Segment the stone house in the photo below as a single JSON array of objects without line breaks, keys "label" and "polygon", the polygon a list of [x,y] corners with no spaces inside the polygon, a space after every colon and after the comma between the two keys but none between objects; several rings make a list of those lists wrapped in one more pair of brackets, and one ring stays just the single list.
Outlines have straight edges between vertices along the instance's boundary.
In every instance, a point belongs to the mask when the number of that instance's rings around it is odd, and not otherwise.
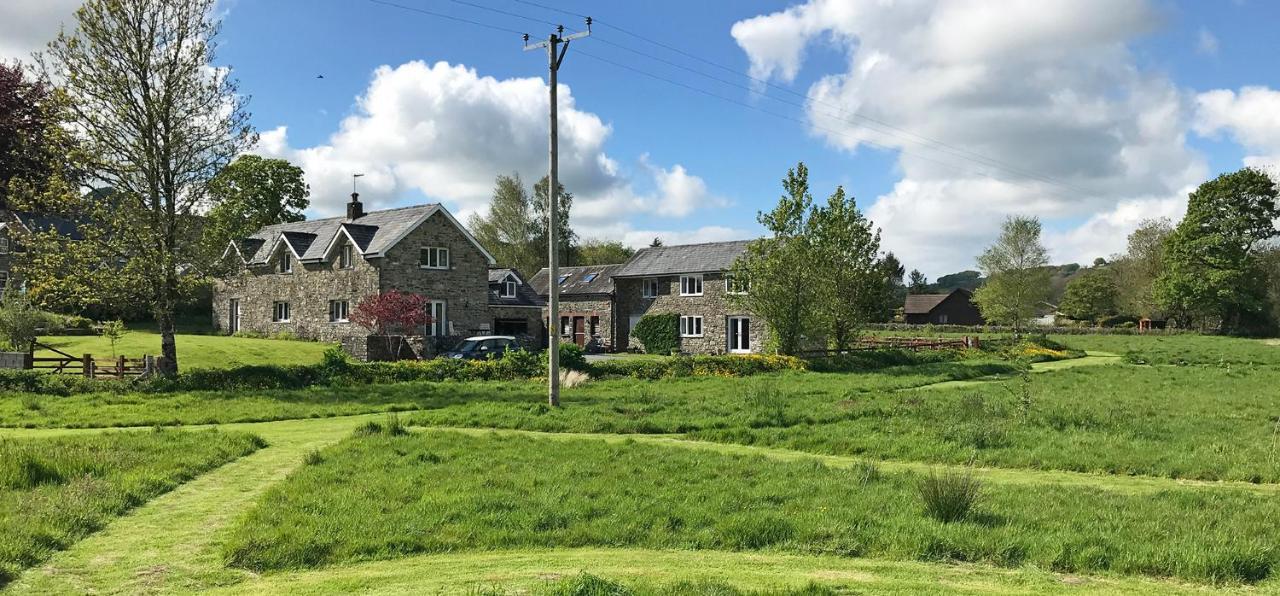
[{"label": "stone house", "polygon": [[354,192],[346,216],[266,226],[248,237],[230,242],[222,257],[231,261],[233,271],[215,283],[213,298],[213,328],[224,333],[284,334],[327,341],[366,337],[369,331],[351,322],[349,316],[362,297],[390,290],[419,293],[429,297],[432,322],[419,331],[428,354],[467,335],[490,332],[495,321],[490,305],[490,269],[495,260],[442,205],[431,204],[367,212]]},{"label": "stone house", "polygon": [[614,274],[615,298],[617,304],[619,349],[631,348],[630,331],[643,315],[676,313],[680,318],[681,352],[711,354],[761,352],[767,337],[767,330],[763,321],[733,303],[731,294],[750,290],[742,284],[735,284],[728,272],[736,259],[744,253],[750,240],[684,245],[651,247],[640,250]]},{"label": "stone house", "polygon": [[947,293],[908,295],[905,300],[903,313],[905,322],[911,324],[983,325],[984,321],[980,311],[973,302],[973,292],[963,288],[958,288]]},{"label": "stone house", "polygon": [[[563,341],[572,342],[590,352],[614,351],[618,348],[617,319],[614,297],[614,275],[623,265],[596,265],[598,266],[559,267],[560,322],[555,328],[560,332]],[[549,296],[549,270],[544,268],[532,278],[531,284],[543,303],[541,321],[547,320],[546,302]]]},{"label": "stone house", "polygon": [[533,286],[524,279],[517,270],[508,268],[495,268],[488,271],[488,304],[493,317],[492,330],[493,335],[508,335],[517,337],[532,347],[542,347],[546,345],[543,308],[544,304]]},{"label": "stone house", "polygon": [[23,287],[14,266],[24,250],[23,240],[32,234],[54,231],[73,240],[78,240],[83,238],[75,222],[59,217],[42,215],[9,209],[0,204],[0,296],[10,289]]}]

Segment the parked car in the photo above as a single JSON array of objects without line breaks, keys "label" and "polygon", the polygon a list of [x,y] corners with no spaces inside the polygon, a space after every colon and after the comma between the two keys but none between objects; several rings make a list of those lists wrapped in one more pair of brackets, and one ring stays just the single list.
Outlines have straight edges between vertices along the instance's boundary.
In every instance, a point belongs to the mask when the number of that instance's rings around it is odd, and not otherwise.
[{"label": "parked car", "polygon": [[452,350],[445,353],[445,357],[459,359],[469,359],[482,360],[490,357],[499,358],[508,351],[522,349],[514,336],[475,336],[464,339]]}]

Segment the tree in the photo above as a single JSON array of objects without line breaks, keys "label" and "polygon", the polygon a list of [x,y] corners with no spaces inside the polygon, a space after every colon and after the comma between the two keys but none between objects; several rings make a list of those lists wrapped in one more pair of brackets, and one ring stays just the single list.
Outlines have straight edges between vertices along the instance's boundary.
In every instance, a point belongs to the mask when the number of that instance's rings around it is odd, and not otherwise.
[{"label": "tree", "polygon": [[79,148],[65,125],[68,117],[66,98],[45,80],[31,77],[20,63],[0,63],[0,207],[11,207],[10,194],[24,193],[23,201],[30,202],[39,194],[48,191],[52,181],[59,180],[75,185],[83,174],[78,160]]},{"label": "tree", "polygon": [[574,264],[582,266],[595,265],[605,265],[622,263],[628,260],[636,251],[616,241],[589,240],[576,247],[574,257]]},{"label": "tree", "polygon": [[416,329],[433,322],[429,312],[430,300],[422,294],[389,290],[381,293],[369,295],[361,299],[349,317],[352,322],[369,330],[371,334],[383,337],[390,349],[393,334],[398,345],[394,353],[399,354],[404,345],[404,336]]},{"label": "tree", "polygon": [[875,323],[887,323],[893,319],[895,309],[904,303],[907,289],[903,282],[905,269],[901,262],[893,252],[888,252],[879,260],[878,273],[881,284],[878,297],[875,298],[868,312],[868,321]]},{"label": "tree", "polygon": [[[825,282],[820,284],[823,314],[831,342],[836,349],[844,350],[851,346],[859,328],[873,318],[879,318],[887,310],[891,310],[892,288],[891,274],[879,258],[880,234],[857,208],[854,198],[846,195],[843,187],[837,187],[825,206],[815,209],[810,218],[811,247],[817,259],[816,263],[825,273]],[[893,258],[893,269],[900,267]]]},{"label": "tree", "polygon": [[1189,195],[1187,214],[1169,237],[1165,246],[1164,270],[1154,286],[1157,301],[1186,326],[1198,322],[1202,327],[1216,323],[1220,330],[1238,332],[1259,326],[1266,311],[1265,279],[1255,249],[1277,234],[1273,221],[1279,217],[1276,183],[1266,174],[1253,168],[1245,168],[1204,183]]},{"label": "tree", "polygon": [[649,246],[653,248],[661,247],[665,245],[660,237],[655,237]]},{"label": "tree", "polygon": [[908,285],[908,294],[923,294],[928,292],[929,288],[927,277],[917,269],[913,269],[910,273]]},{"label": "tree", "polygon": [[[569,264],[577,237],[570,224],[570,213],[574,197],[558,181],[557,204],[557,229],[556,233],[558,261],[561,264]],[[548,249],[547,226],[549,211],[549,202],[547,190],[549,185],[548,177],[544,176],[534,187],[533,212],[537,224],[534,229],[534,241],[543,254],[542,266],[547,266],[547,254]]]},{"label": "tree", "polygon": [[1047,268],[1048,260],[1047,251],[1040,241],[1041,225],[1037,218],[1011,217],[1004,222],[998,241],[978,257],[978,265],[987,278],[986,283],[975,292],[974,299],[987,320],[1014,326],[1015,335],[1019,335],[1024,324],[1035,316],[1037,308],[1048,296],[1050,272]]},{"label": "tree", "polygon": [[0,349],[18,352],[32,352],[37,336],[37,329],[44,321],[43,314],[29,302],[24,294],[17,292],[6,292],[0,303]]},{"label": "tree", "polygon": [[1154,294],[1154,283],[1163,271],[1166,240],[1173,229],[1171,222],[1165,218],[1144,220],[1128,237],[1126,255],[1113,259],[1110,267],[1114,270],[1117,289],[1117,307],[1122,312],[1140,317],[1154,318],[1158,317],[1159,305]]},{"label": "tree", "polygon": [[117,354],[117,344],[128,332],[122,320],[118,320],[104,321],[101,326],[101,335],[109,341],[111,347],[113,359]]},{"label": "tree", "polygon": [[301,221],[305,219],[303,212],[309,205],[309,187],[305,181],[303,170],[286,160],[265,158],[248,153],[238,157],[221,171],[210,181],[208,190],[212,205],[206,215],[203,231],[204,243],[212,259],[222,254],[231,240],[243,238],[268,225]]},{"label": "tree", "polygon": [[967,270],[961,272],[940,276],[931,287],[941,291],[948,291],[960,288],[971,290],[975,290],[983,284],[986,280],[979,271]]},{"label": "tree", "polygon": [[212,14],[216,0],[88,0],[76,11],[77,25],[50,44],[43,67],[64,86],[80,139],[91,159],[92,176],[114,189],[107,199],[80,202],[81,214],[94,225],[84,227],[86,241],[120,266],[112,274],[116,281],[130,285],[143,297],[157,318],[161,339],[160,372],[174,375],[178,368],[175,334],[175,309],[182,296],[183,272],[200,258],[196,214],[208,201],[208,182],[238,154],[255,141],[245,103],[228,71],[213,65],[220,24]]},{"label": "tree", "polygon": [[1074,320],[1093,321],[1116,314],[1118,290],[1114,273],[1111,269],[1095,267],[1072,279],[1067,285],[1059,310],[1064,315]]},{"label": "tree", "polygon": [[[474,215],[467,223],[477,239],[493,256],[500,265],[513,268],[526,275],[532,275],[548,265],[547,218],[547,177],[543,177],[534,187],[534,196],[531,198],[518,174],[498,175],[489,209],[484,215]],[[573,196],[565,191],[561,184],[558,205],[558,239],[560,247],[560,265],[569,265],[574,254],[576,237],[569,223]]]},{"label": "tree", "polygon": [[819,333],[822,326],[824,286],[829,281],[823,277],[820,262],[812,243],[813,203],[809,188],[807,167],[800,162],[796,168],[789,170],[783,184],[785,192],[773,210],[759,213],[757,219],[771,235],[750,243],[731,269],[731,276],[747,282],[749,289],[746,293],[732,295],[734,301],[762,318],[769,326],[777,352],[792,355],[799,351],[805,339]]}]

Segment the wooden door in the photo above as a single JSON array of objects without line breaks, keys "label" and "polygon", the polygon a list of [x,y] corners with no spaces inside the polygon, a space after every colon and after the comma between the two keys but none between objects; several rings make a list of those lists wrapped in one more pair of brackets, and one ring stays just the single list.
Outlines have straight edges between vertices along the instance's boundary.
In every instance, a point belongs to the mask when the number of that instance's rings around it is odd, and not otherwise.
[{"label": "wooden door", "polygon": [[574,343],[580,348],[584,348],[586,344],[585,318],[581,316],[575,316],[572,321],[573,339]]}]

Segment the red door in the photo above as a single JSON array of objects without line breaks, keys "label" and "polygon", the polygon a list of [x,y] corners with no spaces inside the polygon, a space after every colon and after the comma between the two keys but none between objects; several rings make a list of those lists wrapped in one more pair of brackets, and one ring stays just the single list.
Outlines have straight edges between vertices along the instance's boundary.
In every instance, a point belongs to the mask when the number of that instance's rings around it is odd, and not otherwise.
[{"label": "red door", "polygon": [[586,343],[585,320],[583,316],[574,316],[572,322],[573,336],[573,340],[576,345],[581,348],[585,348]]}]

